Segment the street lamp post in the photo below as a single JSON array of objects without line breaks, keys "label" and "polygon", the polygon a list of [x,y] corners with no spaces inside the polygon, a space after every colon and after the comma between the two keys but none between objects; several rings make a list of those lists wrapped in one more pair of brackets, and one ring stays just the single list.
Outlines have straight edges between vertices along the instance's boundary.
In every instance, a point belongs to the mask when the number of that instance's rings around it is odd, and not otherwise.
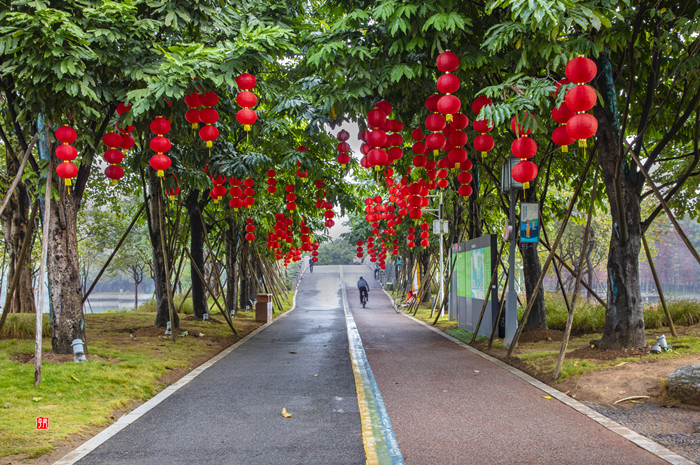
[{"label": "street lamp post", "polygon": [[437,219],[433,221],[433,234],[439,236],[439,284],[438,303],[441,309],[440,317],[444,317],[444,300],[445,296],[444,273],[444,253],[443,236],[449,232],[448,222],[443,219],[443,193],[441,190],[437,195],[429,197],[437,197],[439,202],[437,209],[425,209],[423,210],[431,213],[437,217]]},{"label": "street lamp post", "polygon": [[517,330],[517,297],[515,289],[515,249],[518,229],[515,220],[515,208],[517,200],[518,191],[522,188],[522,184],[512,179],[512,167],[521,160],[511,157],[507,161],[503,163],[501,173],[501,192],[510,194],[509,219],[509,224],[506,229],[505,237],[510,241],[509,248],[509,256],[508,263],[509,269],[508,290],[506,298],[505,315],[505,334],[504,343],[507,348],[509,348]]}]

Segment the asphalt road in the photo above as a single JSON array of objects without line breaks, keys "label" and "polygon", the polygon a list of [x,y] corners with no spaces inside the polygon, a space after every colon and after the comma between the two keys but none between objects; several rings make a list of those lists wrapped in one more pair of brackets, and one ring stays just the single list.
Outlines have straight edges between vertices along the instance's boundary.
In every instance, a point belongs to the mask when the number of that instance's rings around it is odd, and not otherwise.
[{"label": "asphalt road", "polygon": [[[265,329],[78,462],[82,465],[95,464],[218,464],[280,464],[365,464],[355,383],[350,362],[345,321],[340,296],[338,274],[315,273],[304,275],[294,311]],[[285,419],[281,414],[284,407],[293,417]]]},{"label": "asphalt road", "polygon": [[[319,267],[302,278],[296,299],[297,308],[264,329],[81,459],[78,464],[184,464],[251,465],[332,464],[347,465],[368,463],[420,465],[503,464],[658,464],[669,463],[605,427],[502,366],[464,348],[392,309],[389,299],[363,266]],[[371,409],[373,395],[386,409],[400,451],[397,460],[375,456],[363,446],[363,424],[374,429],[374,437],[383,435],[377,423],[383,418]],[[348,339],[350,334],[356,348],[358,331],[366,360],[374,375],[358,375],[357,358],[350,358]],[[361,273],[373,286],[366,309],[361,308],[356,283]],[[348,329],[342,301],[341,275],[347,292],[352,321]],[[370,390],[360,413],[356,374]],[[280,415],[284,407],[293,418]],[[670,463],[689,463],[679,458]]]}]

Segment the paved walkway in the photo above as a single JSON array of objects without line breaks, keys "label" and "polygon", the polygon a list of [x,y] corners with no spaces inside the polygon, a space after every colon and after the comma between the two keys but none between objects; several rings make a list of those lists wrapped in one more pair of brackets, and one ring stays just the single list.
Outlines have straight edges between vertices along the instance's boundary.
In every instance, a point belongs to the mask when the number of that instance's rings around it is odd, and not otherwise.
[{"label": "paved walkway", "polygon": [[[587,409],[538,383],[525,375],[447,339],[430,328],[392,310],[389,298],[375,284],[367,308],[361,308],[355,283],[361,274],[371,279],[369,270],[364,266],[316,267],[313,274],[306,274],[300,283],[295,310],[264,328],[235,349],[225,353],[210,367],[201,369],[153,399],[56,464],[352,464],[616,464],[692,463],[659,448],[666,461],[578,411]],[[618,429],[653,450],[656,445],[624,429]],[[281,416],[282,407],[292,414],[292,419]]]}]

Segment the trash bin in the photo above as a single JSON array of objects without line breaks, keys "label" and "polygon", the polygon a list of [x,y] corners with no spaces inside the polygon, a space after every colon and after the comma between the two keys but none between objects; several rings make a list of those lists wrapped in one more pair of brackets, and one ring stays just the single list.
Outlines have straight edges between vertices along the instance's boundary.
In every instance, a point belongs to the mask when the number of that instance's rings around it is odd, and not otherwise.
[{"label": "trash bin", "polygon": [[272,294],[260,293],[256,295],[256,322],[261,322],[266,323],[272,321]]}]

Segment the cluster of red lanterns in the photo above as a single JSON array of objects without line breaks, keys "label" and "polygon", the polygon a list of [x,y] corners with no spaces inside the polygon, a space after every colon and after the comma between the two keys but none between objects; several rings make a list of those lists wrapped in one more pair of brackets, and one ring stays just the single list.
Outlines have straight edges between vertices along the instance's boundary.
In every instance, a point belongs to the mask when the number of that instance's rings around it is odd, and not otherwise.
[{"label": "cluster of red lanterns", "polygon": [[300,224],[300,240],[302,244],[300,249],[303,251],[308,252],[313,250],[313,243],[310,236],[312,230],[307,226],[307,222],[305,218],[303,218]]},{"label": "cluster of red lanterns", "polygon": [[113,184],[123,177],[124,173],[124,169],[119,165],[123,160],[123,153],[119,149],[122,145],[123,136],[116,132],[108,132],[102,138],[104,145],[108,147],[103,156],[104,160],[110,165],[105,169],[104,173],[107,178],[111,179]]},{"label": "cluster of red lanterns", "polygon": [[526,112],[521,117],[515,116],[511,121],[511,128],[515,134],[516,138],[511,145],[511,154],[522,161],[514,165],[511,171],[512,178],[517,182],[522,183],[524,189],[529,188],[529,183],[535,179],[538,173],[537,165],[529,160],[537,153],[537,143],[529,136],[535,126],[535,118]]},{"label": "cluster of red lanterns", "polygon": [[337,161],[341,166],[344,170],[350,161],[350,145],[346,142],[349,138],[349,133],[343,129],[337,135],[338,142],[337,149],[338,152]]},{"label": "cluster of red lanterns", "polygon": [[369,129],[361,132],[359,136],[362,142],[361,151],[364,156],[360,162],[361,166],[368,168],[374,168],[377,172],[383,167],[389,166],[394,161],[402,158],[403,154],[401,147],[403,143],[403,139],[399,133],[403,128],[403,123],[397,120],[388,118],[393,110],[389,102],[382,100],[375,105],[373,109],[368,112],[366,121]]},{"label": "cluster of red lanterns", "polygon": [[286,208],[291,211],[296,210],[297,206],[296,202],[297,196],[295,193],[295,188],[294,184],[289,184],[285,187],[286,193],[285,200],[287,201]]},{"label": "cluster of red lanterns", "polygon": [[254,235],[255,229],[254,220],[251,218],[247,218],[246,221],[245,232],[246,230],[245,238],[248,242],[252,242],[255,238],[255,233]]},{"label": "cluster of red lanterns", "polygon": [[251,91],[257,84],[256,78],[251,73],[243,73],[236,78],[237,85],[241,91],[236,98],[236,102],[243,108],[237,112],[236,118],[239,123],[243,125],[244,131],[249,132],[252,126],[257,120],[257,113],[252,109],[257,103],[257,96]]},{"label": "cluster of red lanterns", "polygon": [[[494,140],[492,136],[488,134],[493,128],[487,119],[473,121],[473,129],[480,134],[474,138],[473,145],[475,150],[481,153],[482,160],[486,157],[488,152],[494,148]],[[482,108],[486,106],[492,105],[492,100],[485,96],[480,96],[475,98],[472,104],[472,109],[477,117]]]},{"label": "cluster of red lanterns", "polygon": [[78,173],[78,167],[71,162],[77,157],[77,149],[71,145],[77,138],[77,133],[71,126],[65,125],[56,130],[54,135],[61,145],[57,146],[55,151],[57,158],[63,162],[56,166],[56,172],[58,176],[64,179],[65,186],[71,186],[72,182],[72,178],[76,177]]},{"label": "cluster of red lanterns", "polygon": [[597,67],[594,61],[586,57],[580,56],[569,61],[566,66],[565,73],[568,80],[575,85],[566,93],[565,102],[567,106],[574,114],[565,122],[567,135],[572,139],[579,141],[579,147],[587,147],[586,140],[594,136],[597,131],[598,125],[597,119],[593,115],[586,112],[594,106],[597,100],[596,90],[586,84],[594,78],[597,72]]},{"label": "cluster of red lanterns", "polygon": [[437,81],[437,87],[439,91],[445,95],[441,96],[437,102],[437,110],[445,116],[447,122],[453,121],[453,115],[458,113],[461,107],[461,101],[453,94],[459,89],[460,83],[459,78],[451,73],[459,67],[459,57],[451,51],[447,51],[440,54],[436,61],[437,68],[444,73]]},{"label": "cluster of red lanterns", "polygon": [[266,182],[268,186],[267,191],[271,194],[273,194],[277,192],[276,184],[277,182],[276,178],[275,178],[277,174],[276,171],[271,169],[266,172],[266,175],[268,178]]},{"label": "cluster of red lanterns", "polygon": [[362,258],[363,256],[363,249],[364,241],[362,240],[358,240],[356,243],[357,248],[356,249],[358,258]]},{"label": "cluster of red lanterns", "polygon": [[429,245],[429,225],[426,221],[420,224],[421,231],[422,230],[420,234],[421,240],[420,245],[423,247],[428,247]]},{"label": "cluster of red lanterns", "polygon": [[150,162],[151,167],[156,171],[158,177],[164,177],[164,173],[171,165],[171,160],[165,153],[171,148],[171,144],[169,140],[165,135],[169,133],[171,129],[171,124],[169,120],[161,116],[159,116],[150,123],[150,130],[157,135],[150,140],[150,147],[156,154],[151,157]]},{"label": "cluster of red lanterns", "polygon": [[232,186],[229,191],[231,198],[229,201],[229,206],[233,208],[236,213],[239,209],[244,207],[244,203],[243,199],[244,197],[242,185],[243,181],[238,179],[232,176],[229,180],[229,184]]},{"label": "cluster of red lanterns", "polygon": [[[135,130],[135,126],[130,125],[126,128],[121,128],[118,123],[114,125],[122,137],[120,146],[122,150],[127,151],[135,146],[135,142],[134,138],[129,134]],[[122,115],[130,110],[131,105],[126,105],[122,103],[119,103],[116,110],[117,115],[121,116]]]},{"label": "cluster of red lanterns", "polygon": [[206,142],[206,147],[211,148],[213,145],[213,141],[217,139],[219,135],[219,131],[214,124],[218,121],[219,117],[218,111],[213,108],[220,101],[218,96],[214,91],[209,91],[199,96],[199,102],[205,108],[199,109],[199,121],[205,125],[199,130],[199,138]]}]

